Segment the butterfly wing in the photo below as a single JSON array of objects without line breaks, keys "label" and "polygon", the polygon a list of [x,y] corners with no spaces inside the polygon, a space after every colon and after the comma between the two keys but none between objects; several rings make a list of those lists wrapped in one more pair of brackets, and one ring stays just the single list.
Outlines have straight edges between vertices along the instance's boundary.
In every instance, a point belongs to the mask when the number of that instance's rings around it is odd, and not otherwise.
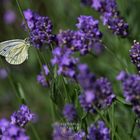
[{"label": "butterfly wing", "polygon": [[23,40],[18,39],[14,40],[7,41],[0,43],[0,55],[5,56],[7,62],[11,64],[16,65],[23,63],[28,57],[28,49],[29,47],[24,40]]},{"label": "butterfly wing", "polygon": [[11,49],[20,44],[26,42],[24,40],[18,39],[14,39],[16,40],[12,40],[1,42],[0,45],[0,55],[5,56],[6,57],[9,53]]}]

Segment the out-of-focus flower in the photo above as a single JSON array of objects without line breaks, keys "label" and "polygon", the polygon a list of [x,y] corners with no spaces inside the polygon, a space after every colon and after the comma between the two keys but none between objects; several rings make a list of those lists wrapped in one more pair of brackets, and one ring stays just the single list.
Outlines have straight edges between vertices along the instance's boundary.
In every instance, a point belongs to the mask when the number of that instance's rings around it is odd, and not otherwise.
[{"label": "out-of-focus flower", "polygon": [[84,131],[80,131],[76,133],[75,132],[73,140],[84,140],[86,137],[86,135]]},{"label": "out-of-focus flower", "polygon": [[116,0],[92,0],[92,5],[90,6],[101,13],[108,12],[109,12],[113,13],[117,11],[117,5]]},{"label": "out-of-focus flower", "polygon": [[110,130],[108,129],[103,121],[99,121],[95,124],[91,124],[89,128],[88,129],[88,137],[87,135],[88,140],[111,140],[110,135]]},{"label": "out-of-focus flower", "polygon": [[[99,108],[101,108],[99,107],[104,108],[111,105],[115,98],[115,94],[113,92],[112,86],[110,82],[109,82],[107,78],[102,77],[100,78],[99,78],[96,80],[96,84],[95,88],[96,86],[95,94],[97,98],[95,98],[95,103],[97,99],[97,107]],[[96,106],[96,103],[95,104]]]},{"label": "out-of-focus flower", "polygon": [[74,121],[74,119],[75,119],[77,115],[76,110],[73,104],[67,104],[64,106],[63,113],[64,117],[68,120],[66,121]]},{"label": "out-of-focus flower", "polygon": [[91,5],[93,0],[81,0],[82,4],[89,6]]},{"label": "out-of-focus flower", "polygon": [[11,117],[11,124],[17,125],[18,126],[23,127],[29,122],[34,120],[35,118],[35,114],[32,113],[29,108],[25,105],[21,105],[20,109],[12,114]]},{"label": "out-of-focus flower", "polygon": [[76,66],[79,61],[79,59],[72,56],[73,52],[69,49],[65,47],[64,48],[62,47],[56,47],[53,51],[53,57],[51,61],[53,66],[54,65],[56,65],[54,64],[58,65],[58,72],[59,76],[61,74],[65,76],[72,77],[70,78],[75,78],[76,74],[76,68],[77,68]]},{"label": "out-of-focus flower", "polygon": [[132,104],[133,109],[136,114],[140,117],[140,77],[139,75],[131,74],[133,75],[129,74],[128,74],[123,71],[117,76],[117,79],[121,81],[122,82],[122,86],[124,95],[126,101]]},{"label": "out-of-focus flower", "polygon": [[119,12],[118,9],[117,5],[116,0],[82,0],[83,4],[88,5],[93,8],[101,14],[101,17],[103,24],[108,26],[108,28],[112,30],[114,34],[124,37],[126,37],[128,34],[128,23],[126,23],[122,17],[121,17]]},{"label": "out-of-focus flower", "polygon": [[54,123],[53,130],[53,140],[83,140],[85,137],[85,132],[81,131],[75,132],[71,127],[64,125],[62,125],[58,123],[56,123],[55,125]]},{"label": "out-of-focus flower", "polygon": [[95,55],[99,55],[103,52],[104,48],[104,46],[100,41],[96,41],[96,43],[95,41],[92,47],[89,48],[91,48],[91,52]]},{"label": "out-of-focus flower", "polygon": [[91,103],[92,102],[88,102],[86,99],[86,98],[85,94],[81,94],[80,96],[79,94],[79,101],[81,106],[84,110],[84,111],[92,113],[96,112],[95,109]]},{"label": "out-of-focus flower", "polygon": [[71,138],[72,140],[74,133],[72,129],[65,126],[61,126],[58,122],[57,124],[54,124],[53,129],[53,140],[63,140],[70,139]]},{"label": "out-of-focus flower", "polygon": [[29,140],[29,138],[25,133],[25,129],[21,128],[16,125],[12,124],[7,120],[5,119],[1,119],[0,122],[0,132],[1,130],[0,139],[3,140]]},{"label": "out-of-focus flower", "polygon": [[41,16],[34,12],[29,9],[25,11],[24,10],[24,15],[27,22],[28,26],[30,30],[30,40],[33,45],[34,46],[38,48],[39,48],[45,44],[51,44],[54,39],[54,35],[52,33],[52,28],[53,28],[51,20],[46,16]]},{"label": "out-of-focus flower", "polygon": [[79,101],[81,105],[84,109],[85,111],[94,112],[95,112],[96,108],[101,109],[105,108],[111,105],[115,98],[115,94],[113,92],[111,84],[108,80],[107,78],[103,78],[103,77],[97,79],[89,70],[87,65],[83,64],[80,64],[79,67],[79,74],[77,76],[77,80],[80,84],[83,89],[83,93],[79,96]]},{"label": "out-of-focus flower", "polygon": [[13,24],[15,22],[16,18],[16,13],[12,10],[9,10],[5,11],[4,15],[3,19],[4,17],[4,22],[7,24]]},{"label": "out-of-focus flower", "polygon": [[43,65],[43,68],[41,72],[37,77],[37,79],[38,83],[39,83],[44,87],[48,87],[49,85],[49,80],[48,82],[47,77],[49,74],[49,70],[47,66],[48,65]]},{"label": "out-of-focus flower", "polygon": [[92,89],[92,88],[94,84],[93,84],[96,80],[96,76],[92,73],[90,71],[88,65],[84,64],[80,64],[76,67],[78,67],[78,72],[77,77],[76,75],[77,80],[81,86],[84,90],[88,89]]},{"label": "out-of-focus flower", "polygon": [[7,78],[8,74],[6,70],[7,69],[1,68],[0,69],[0,79],[4,79]]},{"label": "out-of-focus flower", "polygon": [[131,46],[130,55],[132,63],[134,63],[136,66],[139,72],[140,72],[140,43],[135,41],[134,42],[134,43],[132,47]]}]

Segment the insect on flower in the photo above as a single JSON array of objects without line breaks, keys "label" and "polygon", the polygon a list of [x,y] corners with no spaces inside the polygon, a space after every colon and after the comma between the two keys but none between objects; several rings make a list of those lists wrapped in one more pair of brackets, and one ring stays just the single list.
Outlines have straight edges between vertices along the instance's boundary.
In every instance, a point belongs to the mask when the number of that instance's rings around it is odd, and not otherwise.
[{"label": "insect on flower", "polygon": [[18,65],[23,63],[27,58],[28,60],[28,50],[30,46],[30,44],[28,40],[29,39],[23,39],[25,40],[19,39],[13,39],[15,40],[11,40],[5,41],[0,43],[0,55],[4,56],[7,62],[14,65]]}]

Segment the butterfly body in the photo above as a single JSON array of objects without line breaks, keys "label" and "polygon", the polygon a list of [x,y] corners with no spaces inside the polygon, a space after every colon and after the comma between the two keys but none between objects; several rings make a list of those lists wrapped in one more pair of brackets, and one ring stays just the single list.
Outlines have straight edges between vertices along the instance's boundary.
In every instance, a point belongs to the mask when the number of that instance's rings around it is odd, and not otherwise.
[{"label": "butterfly body", "polygon": [[28,50],[30,46],[29,42],[27,40],[17,39],[13,39],[15,40],[11,40],[5,41],[0,43],[0,55],[4,56],[7,62],[14,65],[18,65],[23,63],[27,58],[28,60]]}]

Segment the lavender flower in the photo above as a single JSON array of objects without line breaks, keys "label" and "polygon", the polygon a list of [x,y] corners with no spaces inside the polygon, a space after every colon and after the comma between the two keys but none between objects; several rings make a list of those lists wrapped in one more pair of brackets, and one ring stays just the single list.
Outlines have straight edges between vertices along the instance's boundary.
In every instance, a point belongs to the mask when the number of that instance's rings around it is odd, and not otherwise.
[{"label": "lavender flower", "polygon": [[96,100],[95,98],[95,103],[97,99],[98,101],[97,102],[97,107],[105,108],[106,107],[111,105],[115,98],[115,96],[113,92],[113,90],[111,84],[108,80],[109,79],[105,78],[102,77],[96,80],[96,89],[95,93],[97,98]]},{"label": "lavender flower", "polygon": [[126,101],[132,104],[133,109],[136,114],[140,117],[140,99],[139,101],[140,97],[140,77],[139,75],[131,74],[133,75],[129,74],[128,74],[123,71],[117,76],[117,80],[120,80],[122,82],[122,86],[124,95]]},{"label": "lavender flower", "polygon": [[12,114],[11,117],[11,124],[17,125],[18,126],[23,127],[29,122],[35,119],[35,114],[32,113],[26,105],[21,105],[20,109]]},{"label": "lavender flower", "polygon": [[[95,20],[93,17],[89,16],[80,16],[78,19],[78,23],[76,25],[78,29],[77,31],[68,30],[64,31],[62,31],[57,35],[58,45],[59,47],[63,47],[71,49],[69,50],[76,52],[74,51],[80,52],[80,54],[84,55],[91,51],[92,52],[96,54],[96,51],[99,55],[102,50],[103,46],[101,42],[102,34],[99,30],[98,27],[98,20]],[[97,48],[98,46],[98,50],[97,52]]]},{"label": "lavender flower", "polygon": [[122,17],[120,17],[119,13],[115,13],[115,14],[104,12],[106,13],[102,14],[101,18],[104,25],[108,25],[108,28],[112,30],[115,35],[120,35],[118,36],[126,37],[128,34],[128,23],[126,23]]},{"label": "lavender flower", "polygon": [[136,66],[139,72],[140,72],[140,46],[139,42],[134,41],[134,43],[132,47],[131,46],[130,55],[132,63],[134,63]]},{"label": "lavender flower", "polygon": [[85,34],[83,32],[79,31],[65,30],[67,31],[62,31],[57,35],[58,45],[59,47],[63,47],[68,48],[73,52],[78,51],[82,54],[86,54],[88,51],[88,47],[87,42],[85,36]]},{"label": "lavender flower", "polygon": [[0,68],[0,79],[4,79],[8,77],[8,71],[7,73],[6,69],[2,68]]},{"label": "lavender flower", "polygon": [[95,124],[91,124],[91,125],[88,129],[88,137],[87,135],[88,140],[111,140],[110,135],[110,130],[108,129],[103,121],[99,121]]},{"label": "lavender flower", "polygon": [[92,73],[90,71],[88,65],[84,64],[79,64],[78,67],[78,72],[77,77],[76,77],[78,82],[84,90],[89,89],[91,89],[93,86],[93,84],[96,80],[96,76]]},{"label": "lavender flower", "polygon": [[117,4],[115,0],[92,0],[92,5],[90,6],[101,13],[107,12],[111,13],[109,12],[113,13],[117,11]]},{"label": "lavender flower", "polygon": [[98,27],[99,21],[95,19],[91,16],[85,16],[81,15],[83,16],[78,17],[78,23],[76,25],[79,30],[83,31],[88,39],[92,40],[93,39],[98,39],[96,40],[101,39],[102,35],[103,34],[99,31]]},{"label": "lavender flower", "polygon": [[67,31],[60,31],[58,35],[57,34],[58,46],[69,48],[73,47],[72,46],[72,42],[74,34],[75,36],[75,31],[69,30],[65,30]]},{"label": "lavender flower", "polygon": [[54,35],[52,33],[52,25],[51,20],[47,17],[41,16],[36,13],[32,12],[29,8],[28,10],[24,11],[24,15],[27,22],[28,26],[30,30],[30,40],[33,45],[34,46],[38,48],[39,48],[45,44],[49,44],[53,41],[54,37]]},{"label": "lavender flower", "polygon": [[[85,16],[81,15],[83,16],[78,17],[78,23],[76,25],[79,30],[77,33],[77,37],[74,38],[78,38],[79,35],[81,37],[79,37],[81,41],[80,44],[82,45],[79,47],[81,51],[82,49],[85,50],[81,52],[85,52],[82,54],[84,54],[90,51],[96,54],[100,54],[101,51],[102,53],[103,46],[101,41],[102,35],[102,34],[99,30],[98,23],[99,25],[99,21],[95,19],[91,16]],[[98,46],[98,50],[97,52],[97,48]]]},{"label": "lavender flower", "polygon": [[65,125],[62,125],[58,123],[55,123],[53,126],[53,140],[83,140],[85,137],[85,132],[84,131],[80,131],[76,132],[70,127]]},{"label": "lavender flower", "polygon": [[58,66],[58,72],[59,76],[61,74],[65,76],[72,77],[70,78],[75,78],[76,70],[76,65],[79,61],[79,59],[72,56],[73,52],[69,49],[64,47],[65,48],[57,47],[53,50],[53,59],[51,60],[52,64],[53,65],[57,64]]},{"label": "lavender flower", "polygon": [[43,68],[41,72],[37,77],[37,79],[38,83],[39,83],[44,87],[48,87],[49,85],[49,80],[48,82],[47,77],[49,74],[50,73],[48,68],[47,65],[43,65]]},{"label": "lavender flower", "polygon": [[96,111],[92,104],[86,100],[86,98],[85,94],[81,94],[80,96],[79,94],[79,101],[81,106],[84,110],[86,112],[95,113]]},{"label": "lavender flower", "polygon": [[98,56],[99,55],[103,52],[104,48],[104,45],[99,41],[95,41],[97,42],[94,42],[93,46],[89,48],[92,48],[91,51],[93,54]]},{"label": "lavender flower", "polygon": [[120,15],[118,9],[117,4],[115,0],[82,0],[82,2],[86,5],[88,5],[93,8],[101,14],[101,17],[103,24],[108,26],[108,28],[112,30],[114,34],[124,37],[126,37],[128,34],[128,25]]},{"label": "lavender flower", "polygon": [[84,140],[86,137],[86,135],[84,131],[80,131],[76,133],[75,132],[73,140]]},{"label": "lavender flower", "polygon": [[68,121],[73,121],[76,117],[77,115],[75,107],[74,108],[73,104],[67,104],[64,106],[63,113],[63,114]]},{"label": "lavender flower", "polygon": [[7,24],[13,24],[15,22],[16,18],[16,13],[12,10],[7,10],[6,12],[5,10],[4,17],[4,22]]},{"label": "lavender flower", "polygon": [[85,111],[94,112],[95,112],[96,108],[100,109],[105,108],[111,105],[115,98],[115,96],[113,92],[111,84],[107,79],[102,77],[97,79],[89,70],[87,65],[83,64],[82,64],[80,65],[79,66],[79,70],[80,70],[78,75],[77,76],[77,81],[79,82],[83,89],[83,93],[79,96],[79,101],[81,105],[84,109]]},{"label": "lavender flower", "polygon": [[74,134],[73,130],[72,129],[65,126],[63,126],[58,123],[56,123],[55,125],[54,123],[53,130],[53,140],[63,140],[72,139]]},{"label": "lavender flower", "polygon": [[0,132],[1,130],[0,139],[3,140],[14,140],[12,139],[17,140],[29,140],[29,138],[25,133],[25,129],[21,128],[16,125],[10,123],[9,121],[5,119],[1,119],[0,122]]}]

